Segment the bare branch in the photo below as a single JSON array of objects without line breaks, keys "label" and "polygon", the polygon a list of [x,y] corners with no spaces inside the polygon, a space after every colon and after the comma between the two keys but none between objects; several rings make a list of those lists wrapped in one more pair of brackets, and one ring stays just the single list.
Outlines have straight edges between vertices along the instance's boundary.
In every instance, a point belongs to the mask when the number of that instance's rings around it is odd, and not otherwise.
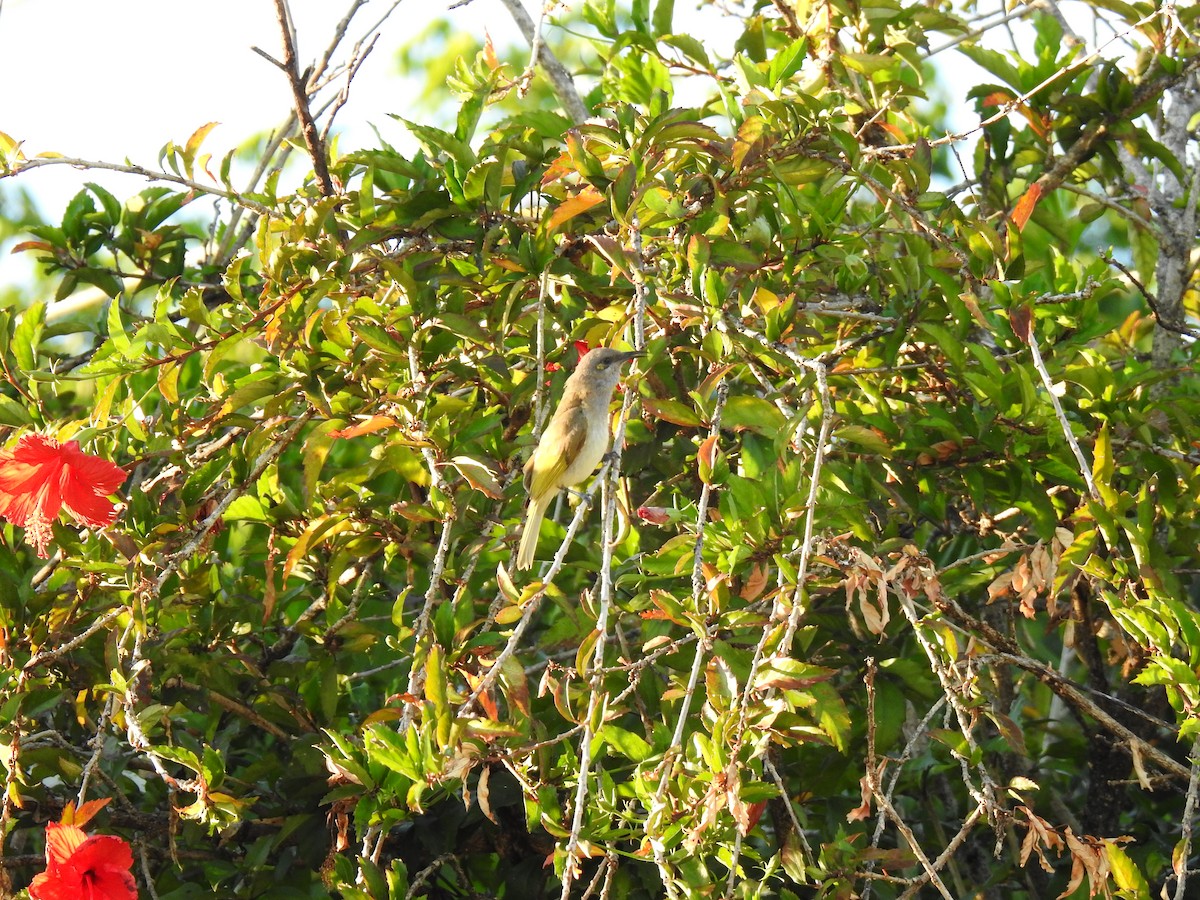
[{"label": "bare branch", "polygon": [[210,185],[206,185],[170,172],[148,169],[136,164],[122,164],[68,157],[57,156],[53,157],[38,157],[22,161],[10,170],[0,172],[0,179],[14,176],[27,170],[56,165],[64,165],[82,169],[94,169],[111,171],[144,177],[152,181],[161,181],[181,185],[199,193],[226,199],[237,205],[263,215],[277,218],[281,216],[277,210],[228,190]]},{"label": "bare branch", "polygon": [[1182,325],[1178,325],[1171,321],[1160,312],[1158,300],[1130,270],[1130,269],[1118,260],[1114,258],[1110,252],[1101,253],[1101,259],[1121,271],[1146,301],[1155,317],[1158,326],[1164,329],[1182,335],[1194,338],[1200,338],[1200,332]]},{"label": "bare branch", "polygon": [[[1197,796],[1200,791],[1200,735],[1194,741],[1191,757],[1192,764],[1182,821],[1178,858],[1185,862],[1189,859],[1193,826],[1197,803]],[[1186,896],[1187,868],[1186,864],[1179,869],[1173,900],[1183,900]]]},{"label": "bare branch", "polygon": [[[550,49],[543,42],[538,52],[538,60],[551,83],[555,93],[565,110],[576,125],[581,124],[588,118],[588,112],[576,88],[570,74]],[[520,0],[502,0],[532,48],[539,40],[534,24]]]},{"label": "bare branch", "polygon": [[305,81],[299,70],[290,14],[285,0],[275,0],[276,15],[280,26],[283,48],[283,63],[292,92],[296,112],[321,192],[325,196],[332,196],[335,192],[326,157],[326,150],[313,118]]},{"label": "bare branch", "polygon": [[1070,423],[1054,388],[1053,382],[1042,358],[1036,337],[1035,330],[1031,321],[1028,334],[1028,344],[1030,348],[1032,360],[1046,390],[1065,438],[1077,461],[1080,472],[1086,484],[1091,498],[1095,501],[1100,501],[1100,494],[1093,478],[1090,465],[1084,455],[1071,427]]}]

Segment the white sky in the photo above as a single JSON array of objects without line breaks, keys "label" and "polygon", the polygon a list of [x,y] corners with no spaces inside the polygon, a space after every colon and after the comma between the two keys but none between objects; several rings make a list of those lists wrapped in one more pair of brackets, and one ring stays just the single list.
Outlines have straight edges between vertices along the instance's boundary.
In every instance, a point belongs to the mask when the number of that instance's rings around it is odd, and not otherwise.
[{"label": "white sky", "polygon": [[[272,0],[4,0],[0,15],[0,58],[10,76],[9,88],[0,93],[0,130],[23,143],[27,156],[50,150],[72,157],[120,162],[126,158],[154,169],[160,148],[171,139],[181,144],[199,127],[213,120],[222,124],[209,135],[203,148],[217,159],[244,140],[282,120],[291,107],[291,95],[282,73],[250,49],[252,44],[281,59],[279,31]],[[386,132],[403,130],[386,114],[405,111],[394,62],[395,50],[447,9],[449,0],[404,0],[385,26],[379,41],[357,76],[348,103],[338,116],[339,128],[368,142],[372,123]],[[86,180],[100,181],[120,196],[142,189],[144,180],[50,167],[22,175],[19,181],[36,195],[45,212],[53,217]],[[349,7],[349,0],[291,0],[302,67],[323,52],[335,25]],[[516,40],[519,35],[499,0],[476,0],[468,7],[449,13],[455,26],[479,35],[488,27],[498,43]],[[373,0],[358,13],[343,45],[345,51],[383,14],[391,0]]]},{"label": "white sky", "polygon": [[[221,124],[207,136],[202,149],[218,161],[231,149],[283,120],[293,104],[283,73],[250,49],[256,45],[279,60],[283,56],[273,0],[0,0],[0,57],[9,80],[0,94],[0,131],[21,142],[27,157],[49,150],[73,158],[140,164],[155,170],[160,149],[170,140],[182,145],[197,128],[213,121]],[[392,144],[406,145],[407,131],[387,114],[406,114],[405,92],[394,63],[396,51],[437,17],[449,16],[453,26],[482,38],[487,30],[499,46],[524,42],[501,0],[474,0],[469,6],[447,13],[452,0],[403,0],[384,26],[377,44],[355,78],[348,102],[337,117],[341,151],[375,142],[374,127]],[[0,193],[25,188],[52,223],[87,181],[99,182],[122,200],[149,185],[145,179],[116,173],[49,166],[0,182]],[[302,68],[324,52],[336,25],[350,7],[350,0],[290,0]],[[386,11],[392,0],[371,0],[355,17],[335,61],[344,60],[351,47]],[[28,282],[35,264],[29,254],[11,255],[0,249],[0,285]]]}]

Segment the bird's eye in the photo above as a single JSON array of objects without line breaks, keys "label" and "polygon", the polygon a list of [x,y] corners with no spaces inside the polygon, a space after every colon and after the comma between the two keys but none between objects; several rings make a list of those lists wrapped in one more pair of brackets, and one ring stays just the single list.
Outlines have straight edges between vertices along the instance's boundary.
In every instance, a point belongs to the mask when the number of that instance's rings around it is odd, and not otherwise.
[{"label": "bird's eye", "polygon": [[608,363],[601,363],[597,365],[597,369],[600,371],[604,371],[608,367]]}]

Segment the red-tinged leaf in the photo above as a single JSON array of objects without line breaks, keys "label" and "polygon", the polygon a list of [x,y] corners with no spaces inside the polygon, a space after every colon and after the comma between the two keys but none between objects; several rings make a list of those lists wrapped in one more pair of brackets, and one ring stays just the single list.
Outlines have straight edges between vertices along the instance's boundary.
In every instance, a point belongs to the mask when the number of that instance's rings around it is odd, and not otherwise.
[{"label": "red-tinged leaf", "polygon": [[698,449],[697,458],[700,478],[706,484],[711,484],[712,473],[716,461],[717,451],[717,435],[712,435],[704,440]]},{"label": "red-tinged leaf", "polygon": [[376,415],[348,428],[330,432],[330,436],[335,438],[349,439],[397,425],[396,420],[388,416]]},{"label": "red-tinged leaf", "polygon": [[732,168],[736,171],[742,168],[752,149],[759,145],[766,127],[765,121],[760,116],[749,116],[739,128],[737,137],[734,143],[731,156]]},{"label": "red-tinged leaf", "polygon": [[655,507],[639,506],[636,512],[638,518],[655,525],[667,525],[670,521],[670,517],[666,508],[662,507]]},{"label": "red-tinged leaf", "polygon": [[993,721],[999,729],[1001,735],[1011,749],[1022,756],[1028,756],[1026,745],[1023,732],[1015,720],[1001,712],[996,711],[991,714]]},{"label": "red-tinged leaf", "polygon": [[547,169],[543,176],[542,181],[543,186],[550,184],[568,174],[576,171],[569,153],[563,152]]},{"label": "red-tinged leaf", "polygon": [[545,224],[546,231],[551,234],[560,226],[576,216],[581,214],[605,201],[605,197],[593,185],[587,185],[580,192],[565,200],[557,206]]},{"label": "red-tinged leaf", "polygon": [[987,95],[983,99],[981,104],[983,108],[1002,106],[1016,98],[1008,92],[998,91]]},{"label": "red-tinged leaf", "polygon": [[738,594],[741,599],[751,602],[757,599],[763,592],[769,583],[769,569],[756,563],[751,568],[750,574],[745,580]]},{"label": "red-tinged leaf", "polygon": [[678,622],[676,617],[664,611],[658,610],[643,610],[638,614],[641,619],[649,621],[667,621]]},{"label": "red-tinged leaf", "polygon": [[894,870],[909,868],[918,864],[918,860],[911,851],[900,848],[875,848],[867,847],[857,856],[859,860],[873,862],[885,870],[890,869]]},{"label": "red-tinged leaf", "polygon": [[[496,54],[493,41],[489,32],[485,30],[485,38],[484,56],[485,62],[492,71],[496,70],[501,64]],[[495,823],[495,818],[491,820]]]},{"label": "red-tinged leaf", "polygon": [[493,264],[506,271],[518,273],[524,273],[527,271],[526,267],[515,261],[502,256],[495,255],[490,259]]},{"label": "red-tinged leaf", "polygon": [[847,822],[852,823],[858,821],[862,821],[870,818],[872,811],[872,793],[869,778],[865,775],[860,778],[860,806],[852,809],[846,815]]},{"label": "red-tinged leaf", "polygon": [[683,607],[677,599],[670,594],[664,591],[652,589],[650,593],[651,602],[657,607],[658,611],[652,610],[647,610],[642,613],[642,618],[653,619],[663,619],[682,624],[687,624],[687,616]]},{"label": "red-tinged leaf", "polygon": [[[378,723],[394,722],[403,717],[403,710],[398,708],[390,707],[385,707],[368,714],[363,721],[364,725],[368,725]],[[327,766],[330,764],[327,759]]]},{"label": "red-tinged leaf", "polygon": [[462,455],[451,458],[450,463],[473,488],[482,492],[491,499],[500,499],[502,495],[502,487],[490,467],[486,463]]},{"label": "red-tinged leaf", "polygon": [[777,656],[764,661],[754,684],[756,690],[764,690],[770,688],[785,690],[800,690],[831,679],[837,673],[832,669],[816,666],[786,657]]},{"label": "red-tinged leaf", "polygon": [[1026,224],[1033,213],[1042,195],[1042,188],[1036,181],[1024,193],[1012,211],[1011,218],[1019,230],[1023,230]]},{"label": "red-tinged leaf", "polygon": [[44,241],[26,241],[18,243],[12,247],[10,253],[14,254],[30,250],[35,250],[49,252],[53,252],[53,245]]},{"label": "red-tinged leaf", "polygon": [[677,401],[666,399],[642,398],[641,403],[642,408],[653,417],[679,426],[696,428],[702,424],[700,417],[691,406]]},{"label": "red-tinged leaf", "polygon": [[1010,323],[1017,338],[1027,345],[1030,343],[1030,339],[1032,319],[1032,307],[1026,303],[1009,310]]},{"label": "red-tinged leaf", "polygon": [[217,122],[210,122],[196,129],[186,142],[186,150],[189,155],[193,156],[199,148],[206,137],[219,123]]},{"label": "red-tinged leaf", "polygon": [[[493,824],[500,824],[491,806],[490,799],[490,767],[484,764],[481,768],[476,788],[476,795],[480,810]],[[490,48],[490,35],[488,42]]]}]

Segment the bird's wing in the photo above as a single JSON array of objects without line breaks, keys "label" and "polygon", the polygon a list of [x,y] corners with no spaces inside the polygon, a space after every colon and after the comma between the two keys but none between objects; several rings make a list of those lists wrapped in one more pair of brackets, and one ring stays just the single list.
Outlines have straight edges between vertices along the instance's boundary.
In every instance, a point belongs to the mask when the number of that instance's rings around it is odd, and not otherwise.
[{"label": "bird's wing", "polygon": [[531,498],[537,499],[554,492],[561,486],[561,479],[570,462],[577,458],[587,439],[588,420],[581,405],[565,409],[560,408],[552,419],[537,448],[526,466],[526,484]]}]

